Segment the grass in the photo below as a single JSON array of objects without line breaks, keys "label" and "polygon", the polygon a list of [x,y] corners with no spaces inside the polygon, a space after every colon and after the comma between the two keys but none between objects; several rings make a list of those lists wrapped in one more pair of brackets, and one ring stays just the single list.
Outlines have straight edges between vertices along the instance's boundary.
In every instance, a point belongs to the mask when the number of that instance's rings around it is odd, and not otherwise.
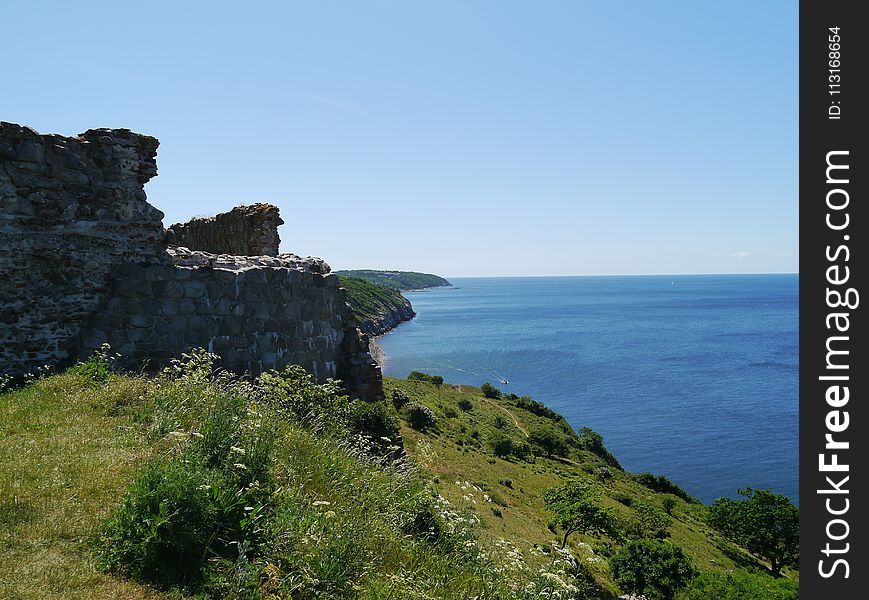
[{"label": "grass", "polygon": [[[247,382],[213,374],[206,354],[197,354],[156,378],[111,374],[100,368],[75,369],[0,395],[0,598],[359,598],[530,599],[572,586],[574,598],[609,598],[618,593],[606,563],[620,541],[573,534],[569,553],[552,544],[561,534],[551,530],[542,492],[571,476],[592,482],[603,491],[601,502],[627,523],[644,507],[662,507],[664,498],[675,498],[668,539],[682,547],[705,577],[702,589],[720,589],[731,583],[778,598],[793,598],[794,572],[781,585],[763,574],[756,560],[721,537],[705,523],[706,506],[650,490],[616,467],[587,436],[576,435],[560,417],[510,395],[486,399],[478,388],[386,378],[387,398],[397,391],[407,397],[405,408],[363,413],[373,429],[390,432],[396,417],[415,404],[430,408],[436,422],[424,433],[401,421],[401,433],[410,459],[394,463],[371,453],[371,445],[351,432],[355,405],[333,386],[316,386],[299,370]],[[531,449],[524,458],[496,458],[490,441],[504,435]],[[532,445],[534,431],[563,436],[560,455]],[[185,549],[171,565],[160,563],[180,548]]]},{"label": "grass", "polygon": [[41,380],[23,389],[0,395],[0,597],[28,599],[59,598],[165,598],[164,594],[139,584],[111,577],[97,571],[88,549],[88,541],[100,523],[115,506],[149,451],[122,408],[135,403],[144,390],[143,382],[136,378],[117,379],[107,388],[97,388],[71,373]]},{"label": "grass", "polygon": [[349,276],[403,291],[451,285],[449,281],[439,276],[435,275],[415,272],[375,270],[346,270],[335,272],[341,277]]},{"label": "grass", "polygon": [[393,311],[400,309],[406,305],[408,301],[404,298],[398,289],[372,281],[352,276],[339,275],[340,285],[347,290],[347,299],[360,322],[365,325],[367,321],[376,320]]}]

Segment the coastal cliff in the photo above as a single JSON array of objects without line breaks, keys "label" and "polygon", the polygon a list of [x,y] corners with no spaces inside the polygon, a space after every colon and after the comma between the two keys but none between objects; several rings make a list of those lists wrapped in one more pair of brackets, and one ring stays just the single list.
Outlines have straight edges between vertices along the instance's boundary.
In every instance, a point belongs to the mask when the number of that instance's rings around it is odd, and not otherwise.
[{"label": "coastal cliff", "polygon": [[362,331],[372,337],[382,335],[393,329],[402,323],[411,320],[416,314],[409,300],[404,297],[399,290],[355,277],[339,275],[340,284],[347,292],[348,302],[356,315],[359,326]]}]

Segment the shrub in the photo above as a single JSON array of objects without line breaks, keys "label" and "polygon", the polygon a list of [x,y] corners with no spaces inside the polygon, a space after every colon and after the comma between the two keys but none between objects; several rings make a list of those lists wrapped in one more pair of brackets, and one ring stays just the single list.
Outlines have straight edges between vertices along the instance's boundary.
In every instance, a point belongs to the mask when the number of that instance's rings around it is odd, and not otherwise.
[{"label": "shrub", "polygon": [[351,405],[349,420],[349,427],[351,431],[368,437],[373,441],[376,449],[381,452],[386,450],[396,440],[399,433],[399,423],[397,417],[391,413],[386,404],[380,401],[365,402],[357,401]]},{"label": "shrub", "polygon": [[507,419],[501,415],[497,415],[494,420],[493,425],[496,429],[503,429],[507,427],[508,423]]},{"label": "shrub", "polygon": [[409,396],[405,392],[401,390],[393,390],[391,398],[394,406],[396,410],[401,410],[410,400]]},{"label": "shrub", "polygon": [[418,431],[424,432],[434,427],[437,420],[435,414],[428,408],[416,402],[411,402],[405,406],[404,412],[406,420],[412,428]]},{"label": "shrub", "polygon": [[411,381],[419,381],[423,382],[432,383],[438,386],[442,385],[444,381],[442,376],[436,376],[425,373],[418,371],[412,371],[408,374],[407,379]]},{"label": "shrub", "polygon": [[289,365],[282,372],[270,371],[262,373],[257,379],[257,384],[265,400],[277,407],[282,414],[289,419],[307,424],[318,430],[340,428],[346,425],[349,414],[349,400],[338,381],[330,379],[324,384],[318,384],[314,381],[313,376],[298,365]]},{"label": "shrub", "polygon": [[617,459],[609,451],[605,446],[601,435],[588,427],[584,427],[579,430],[578,439],[582,448],[586,449],[601,458],[609,465],[619,470],[623,470]]},{"label": "shrub", "polygon": [[669,600],[673,599],[678,591],[688,586],[697,573],[690,560],[679,547],[667,542],[648,540],[631,541],[610,559],[610,567],[615,580],[622,590],[635,595],[644,595],[650,598]]},{"label": "shrub", "polygon": [[603,482],[608,482],[610,481],[615,477],[609,467],[603,466],[594,469],[593,473],[599,480]]},{"label": "shrub", "polygon": [[193,461],[176,460],[169,463],[152,462],[132,484],[121,505],[103,525],[100,532],[101,548],[101,564],[105,569],[139,580],[171,584],[200,582],[206,559],[210,557],[237,558],[239,546],[254,533],[251,511],[244,509],[252,500],[242,493],[221,474]]},{"label": "shrub", "polygon": [[690,503],[700,503],[698,500],[692,497],[686,492],[666,477],[645,472],[634,476],[635,481],[652,490],[661,493],[667,493],[672,494]]},{"label": "shrub", "polygon": [[650,501],[646,500],[642,500],[637,502],[633,503],[633,519],[625,529],[628,535],[634,538],[655,538],[662,539],[669,536],[668,528],[672,523],[672,518],[665,513]]},{"label": "shrub", "polygon": [[499,484],[511,489],[513,489],[513,483],[512,479],[508,478],[504,479],[499,479]]},{"label": "shrub", "polygon": [[672,516],[673,509],[677,506],[677,502],[676,498],[671,495],[666,495],[662,500],[662,506],[666,513]]},{"label": "shrub", "polygon": [[501,458],[505,458],[512,455],[515,449],[515,445],[513,439],[501,432],[497,432],[491,437],[490,441],[495,455]]},{"label": "shrub", "polygon": [[516,397],[514,394],[509,397],[515,398],[516,406],[533,414],[546,418],[555,422],[563,422],[563,416],[550,409],[543,404],[529,397],[530,396]]},{"label": "shrub", "polygon": [[485,382],[480,388],[481,392],[483,393],[484,397],[492,399],[497,399],[501,397],[502,393],[499,389],[490,384],[491,383]]},{"label": "shrub", "polygon": [[535,427],[530,431],[528,439],[529,443],[534,447],[540,450],[545,454],[550,456],[554,455],[561,456],[565,456],[570,450],[564,435],[551,426]]},{"label": "shrub", "polygon": [[458,405],[460,409],[466,412],[472,410],[473,406],[472,402],[466,398],[462,398],[458,401]]}]

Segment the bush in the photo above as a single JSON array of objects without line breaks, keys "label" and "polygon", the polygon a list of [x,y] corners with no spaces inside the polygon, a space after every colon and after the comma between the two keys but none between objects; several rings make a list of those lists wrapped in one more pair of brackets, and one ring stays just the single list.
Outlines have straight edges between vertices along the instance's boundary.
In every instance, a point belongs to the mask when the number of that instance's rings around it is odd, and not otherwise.
[{"label": "bush", "polygon": [[208,469],[194,461],[175,460],[169,463],[152,462],[132,484],[121,505],[101,527],[101,565],[107,570],[140,580],[168,584],[201,582],[206,559],[210,557],[237,559],[239,548],[254,534],[251,513],[245,507],[255,500],[249,498],[217,471]]},{"label": "bush", "polygon": [[458,401],[458,405],[460,409],[466,412],[472,410],[473,406],[472,402],[466,398],[462,398]]},{"label": "bush", "polygon": [[275,406],[287,418],[310,425],[316,430],[327,429],[339,429],[346,425],[349,414],[349,400],[339,382],[329,379],[325,384],[317,384],[312,375],[299,365],[290,365],[280,372],[272,370],[261,374],[256,381],[259,389],[265,400]]},{"label": "bush", "polygon": [[672,518],[666,514],[649,500],[642,500],[633,503],[633,518],[625,529],[628,536],[639,539],[642,538],[655,538],[662,539],[668,537],[669,533],[668,529],[672,523]]},{"label": "bush", "polygon": [[672,516],[673,509],[677,506],[677,502],[676,498],[671,495],[666,495],[662,500],[662,506],[666,513]]},{"label": "bush", "polygon": [[351,405],[349,421],[349,426],[351,431],[368,437],[373,441],[376,449],[381,452],[385,451],[396,440],[399,433],[399,423],[397,417],[391,413],[386,404],[380,401],[365,402],[357,401]]},{"label": "bush", "polygon": [[564,435],[551,426],[544,427],[536,427],[531,430],[529,434],[528,440],[531,445],[541,451],[545,454],[550,456],[554,455],[561,456],[567,455],[569,451],[569,447]]},{"label": "bush", "polygon": [[422,372],[416,371],[412,371],[408,374],[407,379],[411,381],[420,381],[434,384],[438,386],[442,385],[444,381],[442,376],[435,376],[427,374]]},{"label": "bush", "polygon": [[393,390],[391,398],[394,406],[396,410],[401,410],[410,400],[409,396],[405,392],[401,390]]},{"label": "bush", "polygon": [[418,431],[424,432],[434,427],[437,420],[435,414],[428,408],[416,402],[410,402],[405,408],[404,413],[406,420],[412,428]]},{"label": "bush", "polygon": [[609,451],[605,446],[601,435],[588,427],[584,427],[579,430],[578,437],[581,447],[591,452],[601,458],[610,466],[623,471],[622,467],[616,458]]},{"label": "bush", "polygon": [[497,399],[501,397],[502,393],[499,389],[490,384],[491,383],[485,382],[480,388],[481,392],[483,393],[484,397],[492,399]]},{"label": "bush", "polygon": [[634,476],[635,481],[648,488],[659,493],[672,494],[690,503],[700,503],[698,500],[692,497],[686,492],[666,477],[645,472]]},{"label": "bush", "polygon": [[640,540],[627,543],[615,556],[610,559],[610,567],[615,580],[622,590],[635,595],[641,594],[654,599],[672,600],[678,591],[688,586],[697,573],[690,560],[679,547],[667,542],[648,540]]},{"label": "bush", "polygon": [[497,431],[490,440],[494,453],[497,457],[504,458],[510,456],[514,453],[515,447],[514,440],[507,435]]}]

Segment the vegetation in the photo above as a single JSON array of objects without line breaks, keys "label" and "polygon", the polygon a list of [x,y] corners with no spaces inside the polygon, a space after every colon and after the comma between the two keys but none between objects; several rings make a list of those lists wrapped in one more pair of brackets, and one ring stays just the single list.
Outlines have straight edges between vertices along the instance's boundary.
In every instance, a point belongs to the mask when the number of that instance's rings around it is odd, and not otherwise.
[{"label": "vegetation", "polygon": [[547,506],[554,514],[551,523],[555,526],[560,526],[563,530],[562,547],[566,547],[568,538],[573,533],[578,532],[588,534],[602,534],[613,538],[618,536],[616,520],[611,510],[598,505],[600,494],[591,486],[578,479],[571,479],[546,491],[544,497]]},{"label": "vegetation", "polygon": [[[208,353],[194,352],[155,378],[113,373],[109,351],[63,374],[38,379],[21,388],[0,393],[0,596],[20,598],[404,598],[610,598],[629,590],[623,572],[606,561],[666,529],[668,540],[703,571],[678,598],[795,598],[796,572],[784,569],[779,580],[757,571],[762,563],[709,526],[707,506],[646,487],[605,460],[603,441],[584,442],[588,432],[577,433],[525,400],[521,409],[515,397],[486,398],[478,388],[412,380],[385,379],[387,403],[348,399],[336,383],[317,384],[299,367],[247,381],[213,372]],[[529,442],[530,433],[548,428],[564,436],[564,454],[552,454]],[[398,428],[410,459],[392,462]],[[415,429],[410,414],[425,415],[426,426]]]},{"label": "vegetation", "polygon": [[765,490],[757,490],[746,488],[738,492],[747,498],[739,501],[723,498],[716,500],[710,510],[710,522],[732,540],[741,545],[757,556],[769,561],[771,574],[776,577],[780,576],[783,566],[797,566],[799,553],[799,509],[785,496]]},{"label": "vegetation", "polygon": [[635,480],[642,485],[650,489],[660,493],[671,494],[676,496],[687,502],[699,503],[699,501],[691,496],[677,485],[663,475],[656,475],[649,473],[641,473],[635,476]]},{"label": "vegetation", "polygon": [[343,283],[344,277],[353,277],[403,291],[424,289],[433,287],[450,286],[450,282],[443,278],[436,275],[415,272],[375,270],[342,270],[337,272]]},{"label": "vegetation", "polygon": [[408,374],[407,379],[411,381],[418,381],[432,383],[438,386],[442,385],[444,382],[443,376],[438,376],[432,375],[418,371],[412,371]]},{"label": "vegetation", "polygon": [[360,322],[364,325],[366,321],[376,320],[392,312],[403,308],[408,302],[396,288],[365,279],[344,275],[339,275],[340,285],[347,290],[347,300]]},{"label": "vegetation", "polygon": [[677,596],[681,600],[797,600],[799,596],[799,585],[797,581],[786,579],[775,579],[763,574],[743,571],[737,571],[728,573],[705,572],[696,577],[688,590]]},{"label": "vegetation", "polygon": [[672,600],[680,590],[686,588],[697,573],[690,560],[679,547],[667,542],[643,539],[627,543],[610,561],[611,570],[616,581],[623,590],[636,595],[641,594],[651,599]]}]

